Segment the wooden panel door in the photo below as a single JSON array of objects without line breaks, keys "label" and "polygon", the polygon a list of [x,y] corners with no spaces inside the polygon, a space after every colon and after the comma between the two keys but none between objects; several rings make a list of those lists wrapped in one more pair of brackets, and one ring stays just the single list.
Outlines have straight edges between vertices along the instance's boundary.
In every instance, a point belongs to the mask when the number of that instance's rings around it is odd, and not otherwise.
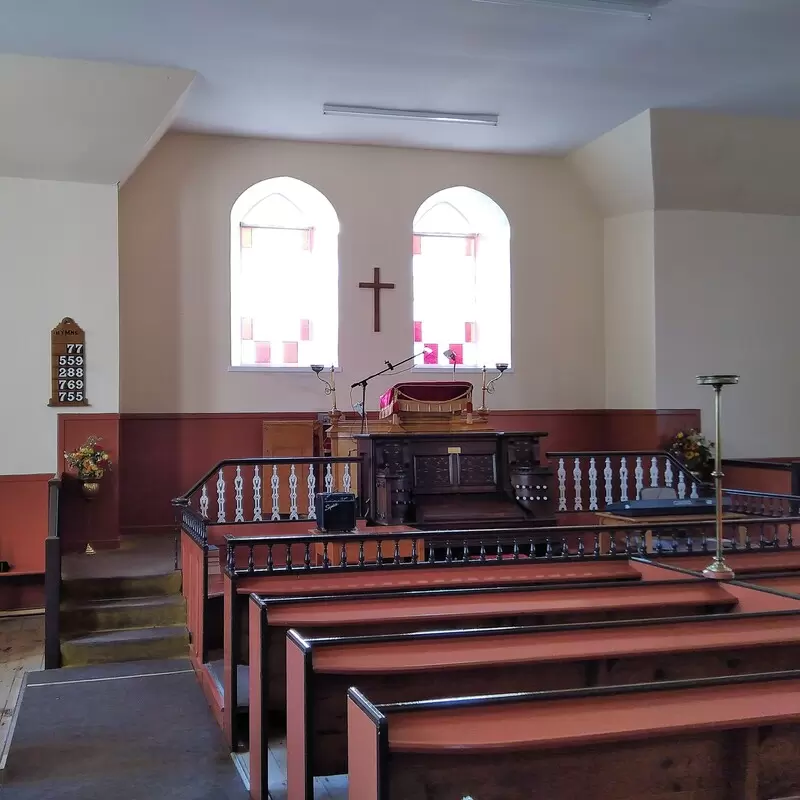
[{"label": "wooden panel door", "polygon": [[[276,420],[263,422],[262,433],[262,452],[264,457],[287,458],[302,458],[322,455],[322,429],[318,420]],[[308,487],[307,482],[308,466],[298,465],[295,469],[297,479],[297,509],[301,517],[308,513]],[[289,478],[291,470],[289,466],[282,466],[277,469],[280,481],[279,500],[280,513],[288,515],[290,511],[290,499]],[[266,465],[263,476],[263,501],[265,513],[271,513],[272,503],[272,491],[271,486],[272,468]]]}]

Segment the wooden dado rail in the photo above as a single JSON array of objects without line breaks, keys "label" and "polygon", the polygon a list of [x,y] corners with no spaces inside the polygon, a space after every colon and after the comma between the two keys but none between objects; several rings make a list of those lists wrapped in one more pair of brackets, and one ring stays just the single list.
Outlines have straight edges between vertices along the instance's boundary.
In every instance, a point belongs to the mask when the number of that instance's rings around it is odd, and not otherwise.
[{"label": "wooden dado rail", "polygon": [[554,800],[603,797],[618,800],[642,800],[678,796],[704,800],[726,797],[738,800],[776,800],[800,793],[800,763],[795,756],[800,745],[800,670],[751,675],[598,688],[377,705],[355,688],[348,690],[348,736],[349,796],[355,800],[422,800],[471,796],[481,800],[523,800],[535,795]]}]

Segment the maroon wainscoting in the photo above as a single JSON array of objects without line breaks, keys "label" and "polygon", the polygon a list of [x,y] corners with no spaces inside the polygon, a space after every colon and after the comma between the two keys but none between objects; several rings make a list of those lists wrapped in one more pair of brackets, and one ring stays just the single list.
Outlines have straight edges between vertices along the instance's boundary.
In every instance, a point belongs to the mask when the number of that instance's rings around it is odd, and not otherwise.
[{"label": "maroon wainscoting", "polygon": [[724,487],[732,489],[736,489],[783,494],[793,494],[793,468],[790,460],[780,463],[771,460],[767,461],[727,460],[723,459]]},{"label": "maroon wainscoting", "polygon": [[88,542],[96,549],[118,547],[120,531],[120,504],[121,486],[126,472],[120,445],[120,414],[59,414],[57,453],[60,471],[66,473],[67,467],[63,453],[76,449],[90,436],[97,436],[110,456],[113,467],[101,479],[101,490],[97,497],[88,502],[82,495],[79,481],[67,475],[62,485],[61,500],[61,529],[62,547],[63,551],[83,550]]},{"label": "maroon wainscoting", "polygon": [[44,546],[48,528],[48,482],[53,476],[49,474],[33,474],[29,475],[0,475],[0,560],[9,562],[10,572],[0,573],[0,611],[30,608],[39,608],[43,606]]},{"label": "maroon wainscoting", "polygon": [[[186,490],[218,461],[227,458],[259,457],[262,453],[262,423],[271,419],[315,419],[317,414],[296,412],[277,414],[121,414],[119,422],[119,450],[123,458],[116,475],[119,479],[119,518],[124,532],[160,533],[174,530],[174,515],[169,501]],[[516,431],[542,430],[550,433],[544,445],[549,451],[582,450],[658,449],[667,436],[684,427],[699,427],[700,411],[609,410],[521,411],[491,411],[490,424],[495,430]]]}]

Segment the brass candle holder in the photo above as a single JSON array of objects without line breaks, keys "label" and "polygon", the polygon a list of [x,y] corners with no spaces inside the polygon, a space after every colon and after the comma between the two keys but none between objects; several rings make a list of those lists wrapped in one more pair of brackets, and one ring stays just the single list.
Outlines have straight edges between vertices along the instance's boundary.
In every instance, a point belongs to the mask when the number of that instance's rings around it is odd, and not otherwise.
[{"label": "brass candle holder", "polygon": [[717,580],[732,580],[735,576],[734,572],[725,561],[723,549],[723,538],[722,453],[721,416],[721,391],[723,386],[738,384],[740,376],[734,375],[705,375],[696,377],[698,385],[709,385],[713,387],[715,392],[715,467],[712,476],[715,482],[715,489],[716,511],[715,515],[716,541],[716,552],[715,557],[711,564],[702,571],[704,576]]},{"label": "brass candle holder", "polygon": [[494,385],[503,375],[508,368],[508,363],[497,363],[495,366],[499,373],[499,374],[487,383],[486,377],[487,375],[487,369],[485,364],[482,369],[482,399],[481,406],[478,410],[479,413],[484,413],[488,411],[486,404],[486,395],[495,393]]},{"label": "brass candle holder", "polygon": [[333,405],[331,410],[331,414],[338,414],[336,403],[335,370],[333,364],[330,368],[330,381],[322,378],[320,373],[325,369],[324,365],[315,364],[311,366],[312,371],[316,374],[318,379],[325,385],[325,395],[332,395]]}]

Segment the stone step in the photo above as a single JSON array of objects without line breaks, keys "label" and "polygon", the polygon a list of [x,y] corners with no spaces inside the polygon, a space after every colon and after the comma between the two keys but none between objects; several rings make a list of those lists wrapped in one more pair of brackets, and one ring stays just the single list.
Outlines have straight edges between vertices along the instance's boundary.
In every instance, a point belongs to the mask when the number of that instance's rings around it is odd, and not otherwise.
[{"label": "stone step", "polygon": [[101,577],[65,579],[62,584],[62,598],[67,601],[76,601],[98,599],[134,598],[175,595],[180,593],[182,584],[182,575],[180,571],[172,571],[164,574],[123,577]]},{"label": "stone step", "polygon": [[62,667],[81,666],[105,663],[187,657],[189,642],[188,632],[184,626],[165,626],[102,632],[79,636],[62,641],[61,645]]},{"label": "stone step", "polygon": [[185,601],[180,594],[171,595],[92,600],[78,603],[65,602],[61,609],[61,627],[63,635],[117,630],[122,629],[182,625],[186,622]]}]

